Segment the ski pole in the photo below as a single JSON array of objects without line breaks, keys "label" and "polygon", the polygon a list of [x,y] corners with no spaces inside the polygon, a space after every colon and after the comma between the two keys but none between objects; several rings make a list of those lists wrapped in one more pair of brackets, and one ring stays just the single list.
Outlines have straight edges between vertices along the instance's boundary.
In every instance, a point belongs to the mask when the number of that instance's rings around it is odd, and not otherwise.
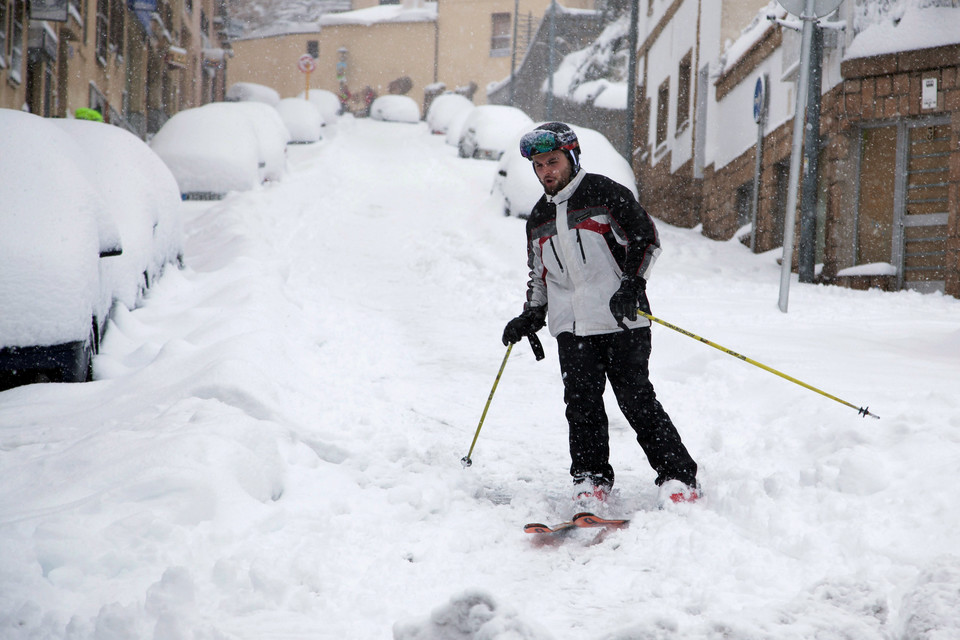
[{"label": "ski pole", "polygon": [[[472,465],[472,461],[471,456],[493,397],[513,347],[513,342],[507,346],[504,357],[490,392],[485,406],[482,413],[472,442],[467,455],[461,459],[461,463],[465,469]],[[542,345],[535,334],[528,334],[528,339],[537,361],[541,360],[545,357]]]},{"label": "ski pole", "polygon": [[868,407],[860,407],[848,402],[764,364],[708,340],[679,327],[638,309],[638,314],[650,320],[712,347],[741,360],[778,376],[851,408],[856,409],[860,415],[864,417],[869,416],[879,420],[879,415],[870,412]]},{"label": "ski pole", "polygon": [[505,354],[483,410],[472,442],[467,455],[460,460],[464,468],[468,468],[472,465],[472,461],[471,457],[486,415],[510,354],[513,347],[513,342],[507,346]]}]

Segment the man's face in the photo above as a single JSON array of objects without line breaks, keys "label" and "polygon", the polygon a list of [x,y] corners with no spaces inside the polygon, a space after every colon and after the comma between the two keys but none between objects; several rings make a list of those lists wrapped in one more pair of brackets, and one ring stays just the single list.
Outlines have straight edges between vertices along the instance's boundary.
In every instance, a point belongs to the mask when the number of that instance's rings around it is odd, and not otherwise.
[{"label": "man's face", "polygon": [[533,156],[532,161],[537,176],[547,195],[555,195],[570,183],[572,176],[572,167],[566,154],[560,150],[555,150]]}]

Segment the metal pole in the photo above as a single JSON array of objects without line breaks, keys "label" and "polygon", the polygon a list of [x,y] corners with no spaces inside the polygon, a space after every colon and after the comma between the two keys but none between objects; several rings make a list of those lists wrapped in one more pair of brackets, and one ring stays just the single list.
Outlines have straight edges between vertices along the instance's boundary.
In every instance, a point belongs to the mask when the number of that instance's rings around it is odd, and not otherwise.
[{"label": "metal pole", "polygon": [[556,0],[553,0],[549,8],[550,13],[549,30],[548,78],[548,90],[546,110],[546,120],[553,120],[554,86],[555,44],[556,34]]},{"label": "metal pole", "polygon": [[803,13],[800,17],[803,21],[801,52],[794,119],[791,160],[789,178],[787,207],[785,213],[783,251],[778,307],[785,314],[788,310],[789,287],[792,268],[800,167],[805,118],[807,89],[808,91],[812,24],[815,0],[806,0]]},{"label": "metal pole", "polygon": [[751,252],[756,252],[756,245],[759,205],[759,192],[761,184],[765,125],[767,112],[768,81],[763,77],[763,90],[762,103],[759,107],[756,149],[755,154],[755,161],[754,180],[751,207],[751,218],[752,224],[751,228],[750,247]]},{"label": "metal pole", "polygon": [[519,0],[515,0],[513,23],[513,37],[511,63],[510,86],[510,106],[515,106],[515,73],[517,50],[518,21],[519,15]]},{"label": "metal pole", "polygon": [[802,185],[799,257],[799,281],[803,283],[813,283],[815,275],[816,247],[816,229],[818,198],[818,166],[820,146],[820,122],[823,48],[823,30],[815,21],[812,22],[810,68],[809,83],[807,97],[807,119],[804,148],[803,181]]},{"label": "metal pole", "polygon": [[634,146],[635,124],[635,114],[637,63],[639,0],[631,0],[631,5],[628,55],[630,55],[628,63],[626,129],[623,152],[625,159],[632,164],[632,154]]}]

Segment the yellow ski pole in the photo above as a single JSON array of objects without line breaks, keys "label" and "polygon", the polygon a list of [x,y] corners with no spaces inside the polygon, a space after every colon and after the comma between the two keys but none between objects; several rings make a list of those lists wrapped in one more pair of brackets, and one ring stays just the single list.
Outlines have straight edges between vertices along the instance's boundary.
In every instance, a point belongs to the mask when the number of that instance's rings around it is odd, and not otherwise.
[{"label": "yellow ski pole", "polygon": [[[488,397],[487,401],[480,418],[474,437],[467,455],[460,460],[464,468],[469,468],[472,464],[471,456],[493,397],[496,390],[513,347],[513,342],[507,346],[506,352]],[[545,355],[541,344],[535,333],[530,333],[527,337],[534,354],[537,361],[544,359]]]},{"label": "yellow ski pole", "polygon": [[486,415],[510,354],[512,350],[513,342],[507,346],[503,360],[492,387],[485,406],[481,415],[480,420],[467,455],[461,459],[461,463],[465,469],[472,465],[472,461],[471,457]]},{"label": "yellow ski pole", "polygon": [[858,411],[863,417],[869,416],[879,420],[879,416],[870,412],[868,407],[860,407],[848,402],[764,364],[738,353],[692,333],[686,330],[638,309],[638,314],[650,320],[721,351],[725,353],[780,377]]}]

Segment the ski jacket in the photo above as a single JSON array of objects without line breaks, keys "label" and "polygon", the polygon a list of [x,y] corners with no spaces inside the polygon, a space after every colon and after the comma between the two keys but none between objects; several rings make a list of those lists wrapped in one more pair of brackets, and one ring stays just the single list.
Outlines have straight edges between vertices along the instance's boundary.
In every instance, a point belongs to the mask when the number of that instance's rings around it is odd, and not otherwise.
[{"label": "ski jacket", "polygon": [[[646,279],[660,251],[659,238],[653,221],[627,188],[604,176],[580,171],[566,187],[554,196],[545,195],[536,203],[526,224],[529,276],[525,309],[546,306],[550,333],[555,336],[568,331],[580,336],[608,333],[622,330],[611,313],[608,302],[619,288],[622,275],[636,275]],[[650,322],[642,316],[635,321],[622,320],[627,329],[648,326]],[[645,294],[640,294],[639,307],[649,313],[649,307]]]}]

